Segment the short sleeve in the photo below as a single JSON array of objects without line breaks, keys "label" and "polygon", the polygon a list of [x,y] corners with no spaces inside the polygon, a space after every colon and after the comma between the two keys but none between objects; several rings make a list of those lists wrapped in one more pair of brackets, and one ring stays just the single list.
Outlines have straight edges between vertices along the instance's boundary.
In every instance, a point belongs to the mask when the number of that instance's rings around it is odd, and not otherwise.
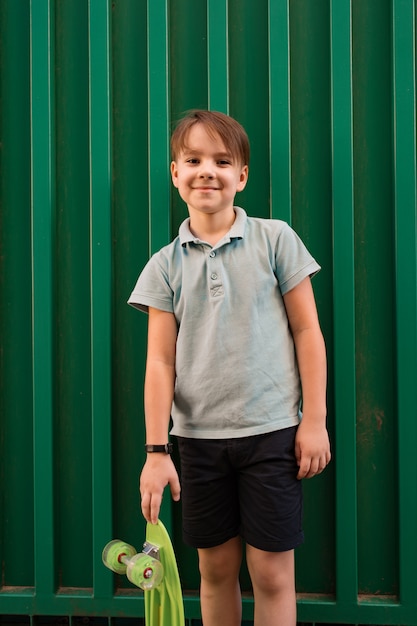
[{"label": "short sleeve", "polygon": [[276,274],[282,295],[284,295],[300,283],[307,276],[313,277],[321,268],[320,266],[312,256],[298,235],[288,224],[285,223],[277,239],[275,255],[276,267]]},{"label": "short sleeve", "polygon": [[128,304],[144,312],[148,312],[149,307],[155,308],[167,312],[173,312],[173,293],[169,283],[167,269],[164,267],[161,255],[156,253],[148,262],[141,273],[131,294],[128,300]]}]

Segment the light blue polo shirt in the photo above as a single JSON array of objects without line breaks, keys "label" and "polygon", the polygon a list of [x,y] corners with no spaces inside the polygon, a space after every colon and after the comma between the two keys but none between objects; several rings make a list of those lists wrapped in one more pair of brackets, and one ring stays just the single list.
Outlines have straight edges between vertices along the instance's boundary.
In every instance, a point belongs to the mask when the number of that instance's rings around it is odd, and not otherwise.
[{"label": "light blue polo shirt", "polygon": [[320,268],[295,232],[283,221],[248,217],[243,209],[235,207],[236,219],[230,231],[214,246],[198,239],[189,230],[189,218],[180,225],[179,236],[153,256],[144,268],[128,301],[133,306],[145,311],[150,307],[174,313],[178,324],[175,395],[172,410],[172,434],[183,437],[212,439],[250,436],[279,430],[299,423],[300,383],[292,336],[289,329],[283,296],[306,277],[315,274]]}]

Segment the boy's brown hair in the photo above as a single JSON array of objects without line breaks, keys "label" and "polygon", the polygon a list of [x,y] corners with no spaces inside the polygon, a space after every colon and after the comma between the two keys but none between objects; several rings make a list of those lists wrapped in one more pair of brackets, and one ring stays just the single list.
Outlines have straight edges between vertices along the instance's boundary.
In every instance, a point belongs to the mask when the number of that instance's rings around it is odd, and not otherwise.
[{"label": "boy's brown hair", "polygon": [[176,160],[178,156],[185,148],[188,134],[192,126],[198,123],[202,124],[209,135],[214,137],[219,136],[227,149],[231,152],[232,156],[238,160],[242,166],[249,164],[250,149],[248,137],[243,127],[233,118],[220,112],[196,109],[191,111],[178,123],[171,137],[171,152],[172,160]]}]

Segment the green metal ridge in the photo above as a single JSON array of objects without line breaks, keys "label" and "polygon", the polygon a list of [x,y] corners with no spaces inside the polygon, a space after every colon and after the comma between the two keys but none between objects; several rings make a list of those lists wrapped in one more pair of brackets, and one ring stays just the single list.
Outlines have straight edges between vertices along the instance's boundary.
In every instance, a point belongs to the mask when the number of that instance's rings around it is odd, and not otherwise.
[{"label": "green metal ridge", "polygon": [[417,616],[417,598],[415,584],[415,565],[417,561],[417,536],[416,531],[417,509],[417,476],[415,464],[415,446],[417,439],[417,428],[415,394],[417,375],[417,253],[416,246],[417,224],[416,125],[416,25],[415,4],[412,0],[393,0],[393,71],[394,93],[394,150],[396,277],[397,373],[398,417],[399,499],[399,537],[400,601],[412,608]]},{"label": "green metal ridge", "polygon": [[268,20],[269,30],[268,34],[269,50],[269,98],[270,102],[269,111],[270,197],[270,217],[279,218],[291,223],[292,194],[291,189],[291,120],[290,97],[290,67],[289,0],[268,0]]},{"label": "green metal ridge", "polygon": [[169,166],[169,140],[170,134],[169,111],[169,82],[168,40],[168,0],[148,0],[148,156],[149,178],[149,240],[150,254],[154,253],[170,241],[170,191]]},{"label": "green metal ridge", "polygon": [[111,539],[112,523],[112,500],[111,491],[112,479],[111,462],[112,456],[111,427],[111,300],[112,280],[111,198],[110,157],[111,134],[110,125],[110,10],[108,0],[90,0],[88,5],[89,33],[89,105],[90,139],[89,153],[90,163],[90,254],[91,340],[92,432],[93,530],[93,580],[95,597],[109,597],[112,593],[112,576],[108,574],[101,561],[102,548]]},{"label": "green metal ridge", "polygon": [[352,27],[351,0],[331,0],[331,68],[333,169],[334,297],[335,403],[336,416],[335,439],[336,488],[336,590],[337,600],[340,605],[357,605],[358,581],[356,462],[356,412],[355,305],[354,236],[353,146],[352,46]]},{"label": "green metal ridge", "polygon": [[[169,112],[169,101],[168,24],[168,4],[166,0],[148,0],[148,134],[149,200],[149,254],[153,254],[170,241],[170,233],[171,213],[170,206],[171,198],[170,194],[171,184],[169,173],[169,145],[170,135]],[[172,532],[172,522],[171,497],[165,497],[161,506],[161,518],[170,533]]]},{"label": "green metal ridge", "polygon": [[1,0],[0,5],[0,198],[0,451],[0,560],[2,564],[2,584],[32,584],[34,564],[33,545],[33,462],[32,328],[31,210],[30,203],[31,194],[30,99],[29,81],[30,77],[30,4],[23,6],[10,0]]},{"label": "green metal ridge", "polygon": [[229,79],[228,40],[228,0],[207,0],[207,44],[208,66],[208,109],[229,113]]},{"label": "green metal ridge", "polygon": [[53,123],[54,113],[54,85],[52,67],[54,54],[51,35],[52,18],[50,0],[33,0],[30,7],[31,15],[30,67],[31,77],[31,146],[32,274],[33,376],[34,468],[34,504],[35,508],[34,523],[35,581],[37,598],[48,597],[55,592],[54,499],[53,470],[53,339],[52,335],[53,319],[53,275],[52,251],[55,216]]}]

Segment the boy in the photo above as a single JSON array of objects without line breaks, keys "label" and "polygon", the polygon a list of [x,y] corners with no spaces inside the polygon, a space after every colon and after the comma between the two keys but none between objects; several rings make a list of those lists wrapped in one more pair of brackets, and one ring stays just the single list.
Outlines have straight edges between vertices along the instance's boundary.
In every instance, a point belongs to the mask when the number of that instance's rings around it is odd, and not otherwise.
[{"label": "boy", "polygon": [[[171,414],[180,454],[184,541],[198,550],[201,579],[201,607],[204,626],[236,626],[241,623],[241,600],[238,578],[242,555],[242,541],[246,542],[246,557],[253,588],[256,626],[294,626],[296,622],[296,603],[294,575],[294,548],[303,541],[301,479],[319,474],[331,460],[326,424],[326,357],[310,279],[320,268],[291,228],[282,221],[249,218],[241,208],[234,206],[235,193],[243,190],[248,179],[249,141],[240,123],[221,113],[196,110],[182,119],[171,137],[171,180],[188,206],[189,218],[181,225],[178,237],[152,257],[139,278],[128,303],[149,313],[148,346],[145,382],[146,459],[140,482],[143,515],[148,522],[157,522],[164,487],[169,484],[174,501],[180,498],[180,482],[169,453],[168,432]],[[303,417],[300,423],[300,387],[303,399]]]}]

